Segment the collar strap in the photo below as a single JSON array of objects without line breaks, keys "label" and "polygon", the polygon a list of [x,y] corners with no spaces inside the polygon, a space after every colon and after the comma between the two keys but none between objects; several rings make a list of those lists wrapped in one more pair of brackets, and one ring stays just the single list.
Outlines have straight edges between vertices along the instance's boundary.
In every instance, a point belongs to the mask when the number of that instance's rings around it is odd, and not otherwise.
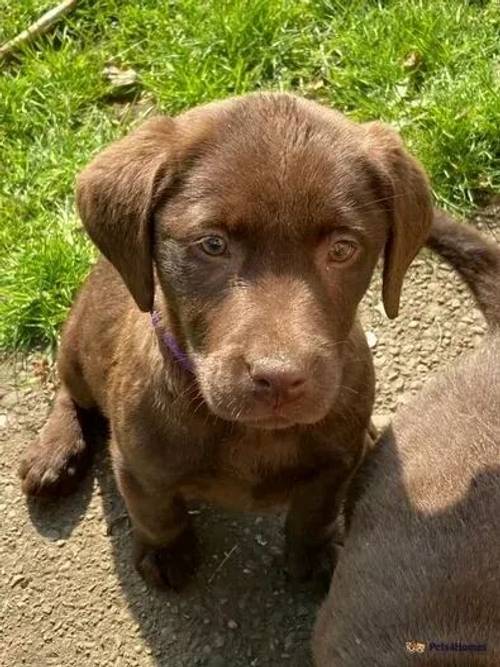
[{"label": "collar strap", "polygon": [[194,374],[194,370],[192,362],[186,353],[180,346],[173,335],[166,331],[162,325],[161,321],[161,317],[158,311],[154,310],[150,312],[151,318],[151,323],[161,343],[163,343],[180,367],[189,373]]}]

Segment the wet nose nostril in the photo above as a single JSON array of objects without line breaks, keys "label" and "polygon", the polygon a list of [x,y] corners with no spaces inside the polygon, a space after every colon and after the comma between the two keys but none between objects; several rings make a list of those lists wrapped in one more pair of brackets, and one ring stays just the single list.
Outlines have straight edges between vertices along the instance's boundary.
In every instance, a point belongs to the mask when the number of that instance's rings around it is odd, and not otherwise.
[{"label": "wet nose nostril", "polygon": [[301,371],[274,360],[269,360],[265,359],[251,365],[247,365],[250,376],[253,382],[253,390],[256,397],[265,400],[280,400],[285,402],[298,398],[304,393],[306,382],[305,374]]},{"label": "wet nose nostril", "polygon": [[262,390],[271,390],[272,386],[272,384],[270,380],[262,377],[253,377],[254,383],[256,387]]}]

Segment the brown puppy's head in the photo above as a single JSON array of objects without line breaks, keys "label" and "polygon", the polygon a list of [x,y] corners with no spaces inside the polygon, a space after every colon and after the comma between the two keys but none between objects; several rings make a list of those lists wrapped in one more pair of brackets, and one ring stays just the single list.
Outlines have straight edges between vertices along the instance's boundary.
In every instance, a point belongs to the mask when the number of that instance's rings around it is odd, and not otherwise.
[{"label": "brown puppy's head", "polygon": [[319,421],[330,411],[342,381],[344,345],[355,320],[357,306],[367,288],[379,254],[385,252],[383,295],[387,315],[396,317],[404,273],[425,240],[432,216],[429,187],[420,166],[405,152],[396,133],[377,123],[359,125],[319,105],[285,94],[259,94],[201,107],[174,119],[156,118],[100,154],[79,178],[77,195],[80,213],[91,238],[117,268],[142,311],[152,309],[154,294],[153,263],[169,309],[168,318],[192,359],[203,396],[215,415],[265,428],[276,428]]}]

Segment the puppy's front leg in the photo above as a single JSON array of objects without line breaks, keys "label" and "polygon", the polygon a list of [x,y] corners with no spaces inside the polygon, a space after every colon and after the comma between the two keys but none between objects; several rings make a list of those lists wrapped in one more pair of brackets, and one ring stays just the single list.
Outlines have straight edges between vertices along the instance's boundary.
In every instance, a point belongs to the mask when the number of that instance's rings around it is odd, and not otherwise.
[{"label": "puppy's front leg", "polygon": [[134,554],[135,566],[146,582],[160,588],[172,588],[178,591],[185,585],[196,568],[197,560],[197,548],[195,535],[183,499],[175,493],[173,489],[138,476],[137,471],[131,471],[115,450],[113,454],[113,465],[119,489],[126,504],[134,532]]},{"label": "puppy's front leg", "polygon": [[311,479],[297,486],[292,495],[290,506],[285,525],[285,558],[288,575],[295,581],[303,581],[309,578],[318,567],[325,548],[331,540],[335,521],[337,517],[349,483],[363,455],[364,444],[352,450],[357,453],[352,458],[333,460]]}]

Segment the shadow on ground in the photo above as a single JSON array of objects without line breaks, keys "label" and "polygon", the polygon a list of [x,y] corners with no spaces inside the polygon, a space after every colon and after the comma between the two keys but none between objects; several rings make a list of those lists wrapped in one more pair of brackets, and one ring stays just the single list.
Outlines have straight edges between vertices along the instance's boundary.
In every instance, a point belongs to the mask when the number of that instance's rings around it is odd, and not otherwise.
[{"label": "shadow on ground", "polygon": [[97,456],[89,474],[76,494],[61,501],[41,504],[29,500],[28,506],[31,520],[39,533],[49,538],[55,537],[53,526],[58,525],[57,539],[67,539],[84,515],[90,499],[95,480],[99,488],[108,538],[111,543],[115,571],[129,607],[138,624],[139,631],[156,665],[163,667],[202,665],[209,667],[265,666],[288,665],[306,667],[310,662],[310,637],[316,611],[325,592],[317,582],[298,588],[287,583],[278,562],[282,546],[282,517],[278,515],[260,515],[223,512],[202,506],[191,510],[201,545],[202,565],[191,584],[181,594],[148,589],[136,573],[132,561],[130,526],[124,505],[118,494],[105,450],[106,431],[103,422],[94,422],[87,435],[97,447]]}]

